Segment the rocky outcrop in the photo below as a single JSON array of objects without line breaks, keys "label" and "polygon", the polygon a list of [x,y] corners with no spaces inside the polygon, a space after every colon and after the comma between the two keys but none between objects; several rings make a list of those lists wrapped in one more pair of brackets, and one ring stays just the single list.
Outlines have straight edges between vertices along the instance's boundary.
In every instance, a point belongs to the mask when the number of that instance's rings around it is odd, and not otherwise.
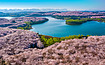
[{"label": "rocky outcrop", "polygon": [[[56,43],[51,46],[48,47],[43,49],[31,48],[37,45],[43,47],[42,43],[40,41],[40,40],[37,34],[33,32],[20,30],[13,29],[1,28],[0,29],[0,36],[1,34],[0,41],[0,57],[1,57],[7,62],[5,63],[10,63],[12,65],[105,65],[105,36],[91,36],[86,39],[87,38],[81,39],[72,39],[63,41],[60,43]],[[40,43],[40,44],[34,44],[36,43]]]},{"label": "rocky outcrop", "polygon": [[40,17],[16,17],[18,18],[14,18],[9,20],[8,19],[0,18],[0,27],[14,28],[21,27],[25,27],[26,25],[25,21],[26,22],[31,22],[36,24],[41,23],[48,21],[48,19]]}]

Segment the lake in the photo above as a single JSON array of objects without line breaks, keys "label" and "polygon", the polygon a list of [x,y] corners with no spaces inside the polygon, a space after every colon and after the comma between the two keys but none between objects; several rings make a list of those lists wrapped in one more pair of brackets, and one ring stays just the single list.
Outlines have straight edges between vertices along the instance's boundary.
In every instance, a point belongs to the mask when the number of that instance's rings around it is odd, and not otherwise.
[{"label": "lake", "polygon": [[32,25],[32,28],[34,28],[29,31],[33,31],[43,35],[47,35],[55,37],[63,37],[71,35],[80,35],[78,34],[83,35],[99,35],[97,36],[105,35],[105,23],[104,22],[90,21],[87,22],[80,25],[67,25],[65,24],[65,20],[61,20],[50,17],[45,17],[49,19],[49,21],[45,22],[46,23]]},{"label": "lake", "polygon": [[[87,22],[80,25],[67,25],[65,24],[65,20],[56,19],[51,17],[44,17],[49,19],[49,21],[45,22],[46,23],[32,25],[32,28],[34,28],[29,31],[33,31],[36,32],[40,34],[47,35],[55,37],[63,37],[71,35],[80,35],[78,34],[83,35],[99,35],[97,36],[105,35],[105,23],[104,22],[90,21]],[[0,17],[1,18],[11,19],[15,17]]]}]

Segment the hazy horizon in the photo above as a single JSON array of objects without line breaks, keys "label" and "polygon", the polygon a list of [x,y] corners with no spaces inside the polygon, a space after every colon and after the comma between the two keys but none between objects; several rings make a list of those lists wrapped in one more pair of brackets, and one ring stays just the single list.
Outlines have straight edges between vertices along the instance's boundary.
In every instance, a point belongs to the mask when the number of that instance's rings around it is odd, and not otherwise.
[{"label": "hazy horizon", "polygon": [[0,0],[0,9],[34,9],[32,8],[37,9],[61,9],[76,10],[105,10],[105,8],[102,7],[105,6],[104,1],[105,3],[105,0],[8,0],[10,1],[6,0]]}]

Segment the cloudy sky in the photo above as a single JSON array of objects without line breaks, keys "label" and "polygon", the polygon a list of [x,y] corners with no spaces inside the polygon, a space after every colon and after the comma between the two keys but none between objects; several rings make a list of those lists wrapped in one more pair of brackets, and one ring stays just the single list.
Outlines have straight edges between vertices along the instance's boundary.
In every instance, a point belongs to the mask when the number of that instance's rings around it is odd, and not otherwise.
[{"label": "cloudy sky", "polygon": [[13,8],[11,9],[16,8],[45,8],[43,9],[48,8],[56,8],[63,9],[78,10],[105,10],[105,3],[104,5],[105,1],[105,0],[0,0],[0,9],[5,9],[5,8],[9,9]]}]

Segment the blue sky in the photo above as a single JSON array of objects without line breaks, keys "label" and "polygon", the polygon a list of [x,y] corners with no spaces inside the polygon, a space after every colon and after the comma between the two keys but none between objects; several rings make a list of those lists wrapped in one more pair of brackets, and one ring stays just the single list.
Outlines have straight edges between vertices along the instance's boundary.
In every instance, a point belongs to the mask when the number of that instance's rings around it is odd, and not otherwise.
[{"label": "blue sky", "polygon": [[12,8],[60,8],[64,9],[77,10],[83,10],[81,9],[86,10],[105,10],[105,3],[104,5],[105,1],[105,0],[0,0],[0,9],[2,9],[9,8],[7,9]]}]

